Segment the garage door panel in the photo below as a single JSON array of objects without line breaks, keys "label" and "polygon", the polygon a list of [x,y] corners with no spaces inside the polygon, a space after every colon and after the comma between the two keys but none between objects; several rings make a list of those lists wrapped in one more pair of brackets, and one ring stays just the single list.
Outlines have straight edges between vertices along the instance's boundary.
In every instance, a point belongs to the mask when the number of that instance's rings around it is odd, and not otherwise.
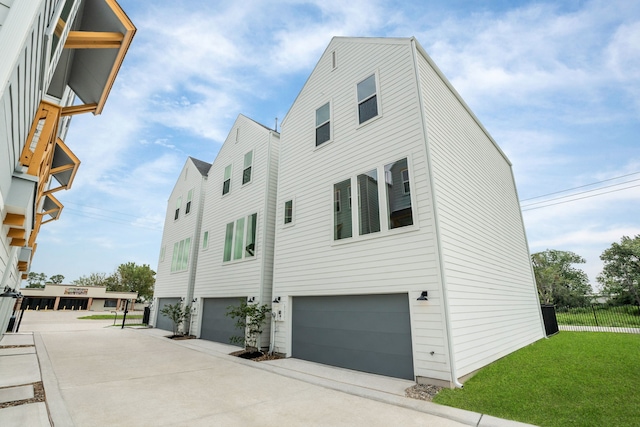
[{"label": "garage door panel", "polygon": [[295,297],[293,301],[292,352],[293,357],[341,367],[408,379],[413,379],[413,363],[409,308],[407,294],[389,294],[385,295],[301,297]]},{"label": "garage door panel", "polygon": [[241,298],[205,298],[203,301],[202,322],[200,338],[208,340],[227,344],[231,344],[230,337],[241,334],[241,332],[235,328],[235,320],[226,315],[229,306],[234,306],[239,304],[242,300],[246,300],[246,296]]},{"label": "garage door panel", "polygon": [[173,321],[168,318],[169,317],[162,315],[161,310],[167,305],[174,305],[180,303],[180,298],[158,298],[158,310],[156,318],[156,328],[165,330],[173,332]]}]

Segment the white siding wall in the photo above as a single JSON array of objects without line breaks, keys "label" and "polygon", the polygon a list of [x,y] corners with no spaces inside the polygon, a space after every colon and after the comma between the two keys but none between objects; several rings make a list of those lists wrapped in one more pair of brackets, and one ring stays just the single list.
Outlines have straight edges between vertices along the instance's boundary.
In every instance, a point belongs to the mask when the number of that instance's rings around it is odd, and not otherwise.
[{"label": "white siding wall", "polygon": [[[154,298],[181,297],[188,299],[190,295],[189,284],[193,283],[193,279],[199,246],[199,229],[203,198],[201,193],[205,190],[206,180],[189,157],[178,178],[168,201],[160,253],[161,256],[164,247],[164,258],[159,256],[154,293]],[[171,268],[174,249],[174,244],[190,237],[191,245],[187,270],[171,272]],[[185,214],[188,192],[193,189],[190,214]],[[180,196],[182,199],[178,221],[174,219],[177,200]],[[154,309],[153,316],[157,315]]]},{"label": "white siding wall", "polygon": [[450,315],[450,323],[458,377],[471,372],[543,336],[539,305],[532,276],[528,250],[516,190],[509,163],[487,135],[426,59],[418,54],[422,91],[426,117],[429,149],[433,170],[437,213]]},{"label": "white siding wall", "polygon": [[[273,252],[273,217],[276,185],[279,137],[276,133],[240,114],[215,160],[210,171],[206,190],[207,194],[202,221],[201,233],[209,232],[209,248],[200,252],[195,282],[194,294],[201,308],[203,298],[215,297],[220,298],[241,296],[254,297],[259,304],[271,304],[271,275]],[[226,225],[240,218],[245,218],[253,213],[257,213],[255,257],[235,261],[223,262],[223,254],[226,230]],[[242,181],[245,154],[253,149],[252,177],[250,182],[243,186]],[[231,164],[232,168],[230,191],[223,196],[222,191],[225,168]],[[263,335],[264,342],[268,343],[268,328]]]},{"label": "white siding wall", "polygon": [[[4,219],[6,212],[4,202],[8,194],[12,175],[17,166],[35,113],[38,107],[42,94],[40,87],[43,56],[44,33],[54,9],[54,1],[28,2],[24,1],[17,2],[2,0],[0,4],[0,66],[0,192],[0,219]],[[9,227],[0,224],[0,278],[4,279],[1,285],[13,287],[19,286],[20,274],[17,270],[16,257],[11,256],[11,249],[6,234]]]},{"label": "white siding wall", "polygon": [[[274,279],[274,296],[280,296],[285,304],[285,312],[289,319],[276,325],[275,351],[291,354],[290,297],[305,295],[337,295],[391,293],[409,293],[412,327],[415,375],[450,380],[449,359],[444,330],[442,292],[440,287],[424,136],[418,101],[416,76],[410,40],[350,39],[337,38],[332,41],[299,95],[283,123],[279,172]],[[354,238],[334,242],[333,237],[333,184],[389,163],[408,157],[412,189],[414,226],[382,231],[366,236],[358,236],[354,228]],[[381,116],[359,127],[357,117],[356,84],[376,71],[379,78]],[[315,148],[315,110],[329,100],[332,104],[333,141]],[[283,226],[284,202],[294,198],[294,225]],[[429,302],[415,301],[423,290],[429,291]],[[332,70],[332,51],[336,52],[337,68]],[[357,208],[357,192],[354,188],[352,207]],[[386,224],[386,218],[381,218],[381,223]]]}]

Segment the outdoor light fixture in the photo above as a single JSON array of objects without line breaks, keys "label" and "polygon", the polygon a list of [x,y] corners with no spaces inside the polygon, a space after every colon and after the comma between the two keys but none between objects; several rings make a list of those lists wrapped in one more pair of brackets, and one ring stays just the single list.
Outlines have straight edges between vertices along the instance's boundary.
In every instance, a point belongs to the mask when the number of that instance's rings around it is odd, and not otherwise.
[{"label": "outdoor light fixture", "polygon": [[422,291],[420,296],[416,299],[419,301],[424,301],[428,300],[428,291]]},{"label": "outdoor light fixture", "polygon": [[196,303],[197,301],[197,297],[195,298],[193,298],[192,303]]},{"label": "outdoor light fixture", "polygon": [[184,300],[184,297],[180,297],[180,302],[184,302],[185,298]]},{"label": "outdoor light fixture", "polygon": [[275,300],[274,298],[273,303],[280,303],[281,301],[281,297],[275,297]]},{"label": "outdoor light fixture", "polygon": [[249,297],[248,300],[249,303],[251,303],[255,302],[255,297]]},{"label": "outdoor light fixture", "polygon": [[1,295],[0,293],[0,297],[6,297],[17,298],[22,297],[22,294],[18,292],[16,292],[14,288],[12,291],[12,289],[7,286],[7,287],[4,288],[4,291]]}]

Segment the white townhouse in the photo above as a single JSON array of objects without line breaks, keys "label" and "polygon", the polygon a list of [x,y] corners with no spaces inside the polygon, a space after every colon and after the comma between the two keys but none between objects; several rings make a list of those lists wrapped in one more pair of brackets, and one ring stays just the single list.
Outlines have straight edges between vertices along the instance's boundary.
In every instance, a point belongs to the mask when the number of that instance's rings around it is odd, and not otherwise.
[{"label": "white townhouse", "polygon": [[[27,276],[37,246],[36,239],[41,226],[60,217],[63,206],[55,196],[56,191],[70,189],[80,162],[64,141],[71,118],[75,114],[89,113],[100,114],[136,31],[135,27],[115,0],[9,0],[0,2],[0,289],[19,288],[20,281]],[[9,319],[0,319],[0,330],[4,331],[3,322]]]},{"label": "white townhouse", "polygon": [[[460,384],[469,373],[545,336],[511,163],[446,78],[414,38],[335,38],[331,41],[282,123],[278,180],[272,298],[276,316],[274,350],[287,356],[373,373],[451,386]],[[202,275],[222,284],[229,294],[254,295],[239,288],[234,277],[218,278],[226,266],[222,260],[223,226],[217,225],[215,264],[218,269],[198,270],[197,290]],[[235,214],[222,221],[229,223],[254,211],[230,199]]]},{"label": "white townhouse", "polygon": [[[188,304],[192,300],[201,235],[200,231],[204,206],[206,182],[211,164],[188,156],[167,203],[167,208],[154,290],[154,302],[155,310],[151,311],[150,323],[159,328],[173,331],[172,321],[158,312],[166,305],[182,302]],[[182,325],[186,333],[190,325]],[[207,245],[206,235],[202,244]]]},{"label": "white townhouse", "polygon": [[[234,320],[226,316],[228,306],[235,305],[242,299],[258,304],[271,304],[273,257],[279,142],[278,133],[244,116],[239,115],[210,169],[201,228],[201,242],[193,295],[196,318],[193,322],[196,335],[201,338],[229,344],[231,336],[238,334]],[[264,332],[261,345],[265,347],[269,346],[269,332]]]}]

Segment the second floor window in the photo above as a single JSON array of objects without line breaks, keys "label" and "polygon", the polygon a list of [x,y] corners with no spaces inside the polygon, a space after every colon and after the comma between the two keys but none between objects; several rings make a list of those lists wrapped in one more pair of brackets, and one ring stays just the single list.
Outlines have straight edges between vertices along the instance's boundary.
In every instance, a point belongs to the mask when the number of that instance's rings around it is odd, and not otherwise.
[{"label": "second floor window", "polygon": [[255,253],[257,218],[257,212],[246,217],[240,218],[233,222],[227,223],[226,228],[223,255],[223,261],[226,262],[233,260],[239,260],[254,257]]}]

